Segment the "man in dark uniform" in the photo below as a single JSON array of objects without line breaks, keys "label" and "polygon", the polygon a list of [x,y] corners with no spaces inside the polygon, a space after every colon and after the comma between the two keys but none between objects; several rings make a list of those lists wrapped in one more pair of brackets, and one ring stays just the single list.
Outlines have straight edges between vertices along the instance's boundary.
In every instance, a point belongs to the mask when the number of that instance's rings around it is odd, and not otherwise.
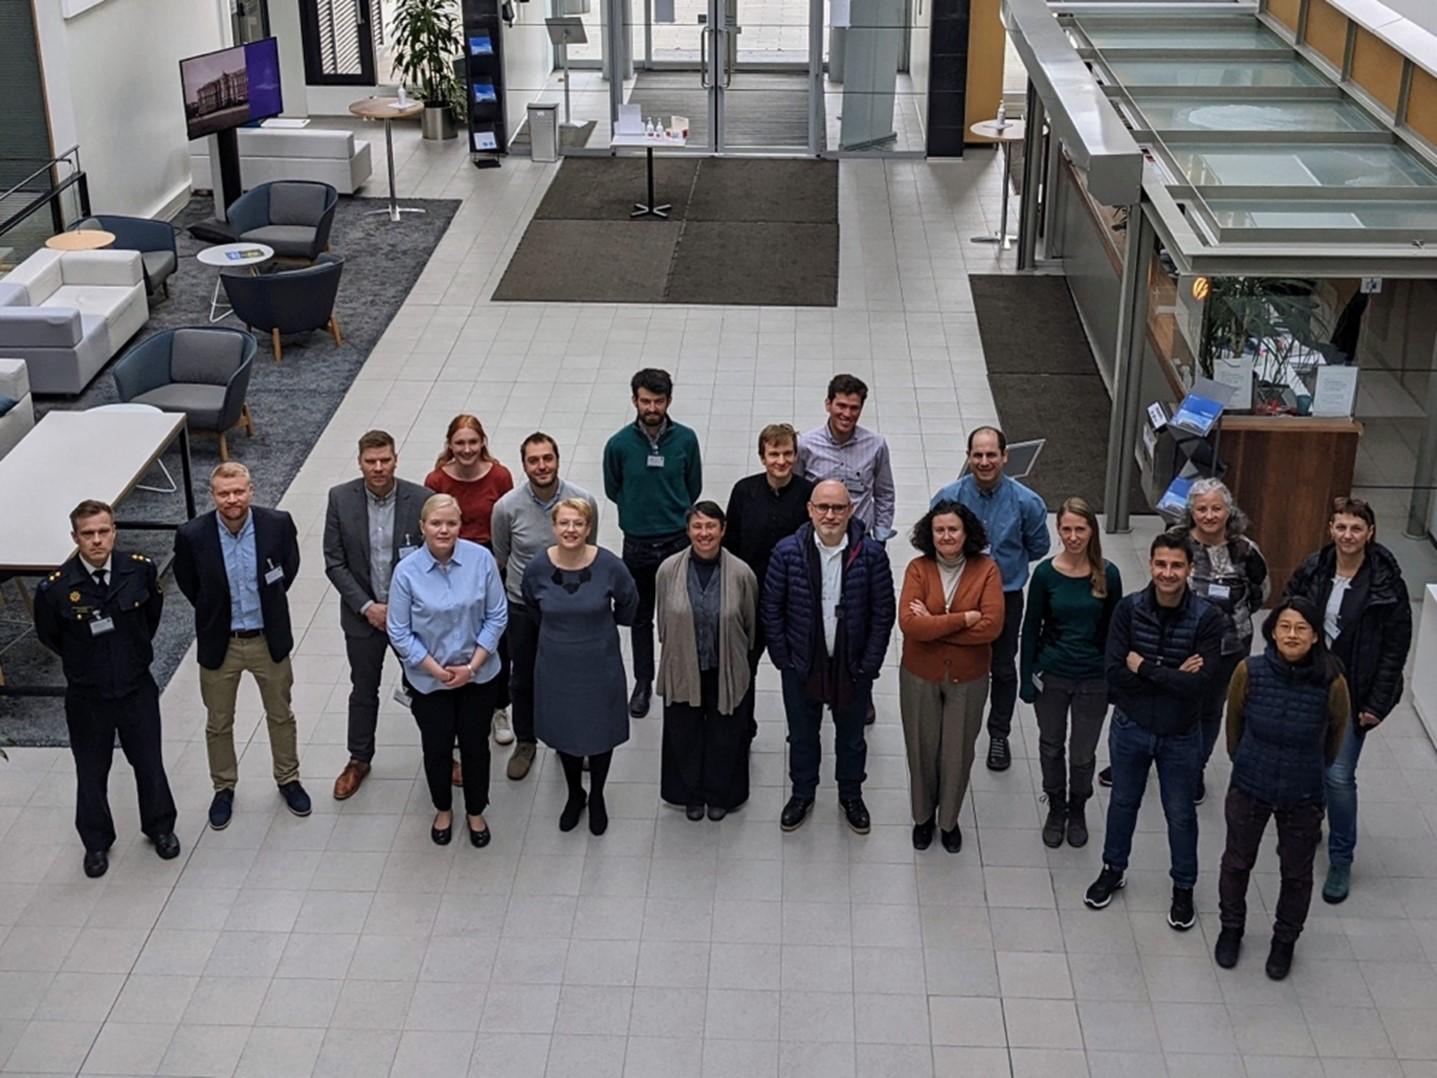
[{"label": "man in dark uniform", "polygon": [[106,874],[109,850],[117,837],[106,794],[116,732],[135,774],[142,829],[162,859],[174,859],[181,849],[174,832],[176,810],[163,766],[157,686],[151,675],[152,641],[160,621],[163,602],[155,565],[143,555],[115,551],[116,531],[112,506],[87,499],[72,511],[70,519],[78,553],[38,586],[34,611],[38,639],[62,657],[67,686],[65,701],[66,717],[77,773],[76,827],[85,846],[84,871],[92,879]]}]

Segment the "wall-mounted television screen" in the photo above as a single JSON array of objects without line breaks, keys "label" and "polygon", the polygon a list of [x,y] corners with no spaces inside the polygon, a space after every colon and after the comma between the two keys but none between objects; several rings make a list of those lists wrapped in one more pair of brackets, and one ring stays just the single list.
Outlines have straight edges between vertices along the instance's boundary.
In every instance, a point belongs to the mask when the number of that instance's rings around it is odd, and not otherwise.
[{"label": "wall-mounted television screen", "polygon": [[181,60],[180,69],[188,136],[191,140],[278,115],[282,107],[277,39],[270,38]]}]

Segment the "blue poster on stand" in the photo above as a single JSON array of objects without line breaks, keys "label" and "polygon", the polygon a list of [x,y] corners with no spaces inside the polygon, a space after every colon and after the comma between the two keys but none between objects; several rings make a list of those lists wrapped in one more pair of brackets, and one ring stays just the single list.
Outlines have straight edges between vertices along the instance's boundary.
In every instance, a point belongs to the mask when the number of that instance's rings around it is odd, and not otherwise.
[{"label": "blue poster on stand", "polygon": [[493,82],[475,82],[473,89],[475,103],[487,103],[497,101],[497,96]]},{"label": "blue poster on stand", "polygon": [[1194,478],[1180,476],[1173,479],[1171,483],[1158,502],[1155,508],[1159,514],[1168,517],[1181,517],[1186,511],[1188,496]]},{"label": "blue poster on stand", "polygon": [[1170,425],[1204,438],[1212,429],[1222,411],[1222,404],[1215,400],[1189,392],[1170,421]]},{"label": "blue poster on stand", "polygon": [[490,36],[486,33],[473,35],[469,39],[470,53],[475,56],[493,54],[493,44]]}]

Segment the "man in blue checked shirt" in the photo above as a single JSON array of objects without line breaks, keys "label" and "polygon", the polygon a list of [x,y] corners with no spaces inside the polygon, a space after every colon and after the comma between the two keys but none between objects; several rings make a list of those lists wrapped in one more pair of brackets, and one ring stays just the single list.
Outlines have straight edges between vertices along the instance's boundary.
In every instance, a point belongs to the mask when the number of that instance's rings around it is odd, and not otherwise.
[{"label": "man in blue checked shirt", "polygon": [[991,666],[991,702],[987,726],[990,739],[987,766],[992,771],[1008,770],[1012,761],[1008,742],[1018,690],[1016,659],[1023,608],[1023,588],[1029,576],[1029,564],[1046,556],[1050,548],[1046,505],[1034,491],[1003,473],[1008,460],[1007,439],[1000,429],[985,425],[970,432],[967,444],[969,473],[936,493],[930,504],[952,499],[974,511],[988,532],[991,554],[1001,571],[1005,602],[1005,617],[1002,635],[993,644]]}]

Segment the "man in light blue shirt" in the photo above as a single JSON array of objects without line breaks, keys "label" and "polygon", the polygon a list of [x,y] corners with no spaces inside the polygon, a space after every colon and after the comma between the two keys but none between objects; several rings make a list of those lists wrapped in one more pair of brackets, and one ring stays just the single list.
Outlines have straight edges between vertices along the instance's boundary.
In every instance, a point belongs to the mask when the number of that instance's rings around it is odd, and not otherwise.
[{"label": "man in light blue shirt", "polygon": [[973,429],[968,438],[968,474],[937,492],[929,505],[953,500],[969,508],[985,526],[990,542],[990,552],[1001,572],[1005,603],[1005,619],[1002,635],[993,643],[991,666],[991,702],[987,726],[990,737],[987,767],[995,771],[1006,770],[1012,764],[1008,742],[1018,690],[1016,660],[1023,607],[1023,588],[1028,579],[1030,562],[1046,556],[1050,548],[1046,506],[1038,495],[1018,481],[1003,474],[1008,457],[1006,436],[997,427],[986,426]]},{"label": "man in light blue shirt", "polygon": [[230,630],[260,630],[264,628],[259,591],[254,518],[252,513],[246,515],[238,533],[232,532],[223,518],[216,514],[216,526],[229,587],[231,615]]}]

